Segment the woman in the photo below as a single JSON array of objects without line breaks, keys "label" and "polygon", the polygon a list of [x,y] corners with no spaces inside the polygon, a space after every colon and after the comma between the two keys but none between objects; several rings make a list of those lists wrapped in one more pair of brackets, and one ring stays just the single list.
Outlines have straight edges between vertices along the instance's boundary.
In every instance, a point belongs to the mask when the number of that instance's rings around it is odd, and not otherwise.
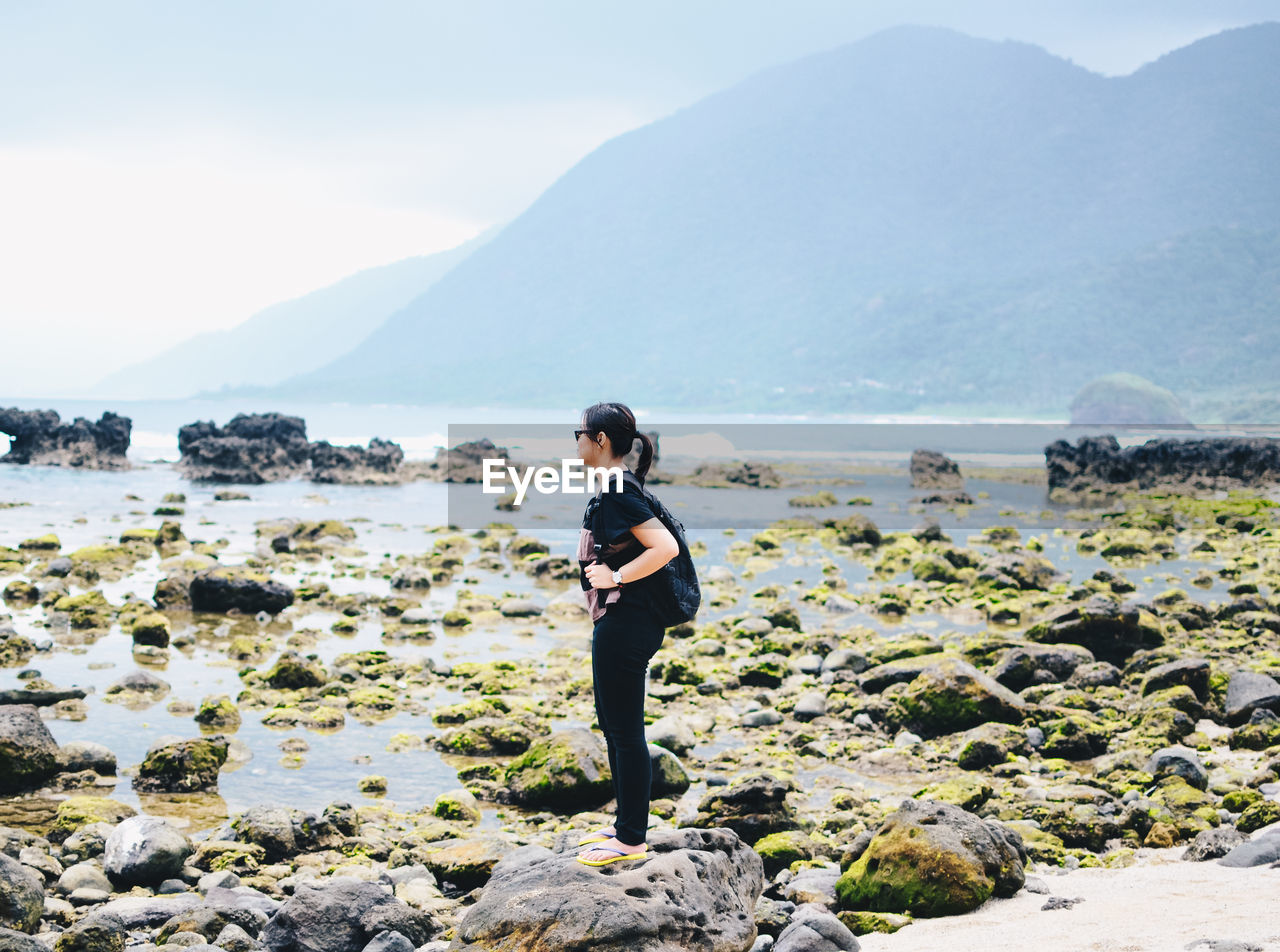
[{"label": "woman", "polygon": [[[624,479],[624,490],[619,493],[610,477],[584,512],[578,556],[593,622],[592,671],[597,718],[606,740],[617,805],[616,823],[584,838],[578,845],[596,844],[578,854],[578,861],[594,866],[645,857],[651,771],[643,715],[648,663],[664,641],[665,627],[648,606],[653,575],[679,553],[677,540],[655,515],[631,479]],[[621,403],[598,403],[587,409],[575,434],[579,456],[589,467],[618,467],[626,470],[624,459],[637,438],[643,444],[634,476],[642,484],[652,462],[655,448],[649,436],[637,432],[634,414]]]}]

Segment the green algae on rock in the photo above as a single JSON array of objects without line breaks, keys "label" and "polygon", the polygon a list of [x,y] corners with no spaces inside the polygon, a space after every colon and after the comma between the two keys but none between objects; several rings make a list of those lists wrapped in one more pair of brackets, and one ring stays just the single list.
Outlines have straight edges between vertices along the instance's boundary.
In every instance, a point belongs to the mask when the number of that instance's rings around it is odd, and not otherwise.
[{"label": "green algae on rock", "polygon": [[227,759],[228,743],[225,738],[214,736],[206,738],[197,738],[159,746],[148,751],[133,780],[134,790],[150,792],[191,792],[217,789],[219,771]]}]

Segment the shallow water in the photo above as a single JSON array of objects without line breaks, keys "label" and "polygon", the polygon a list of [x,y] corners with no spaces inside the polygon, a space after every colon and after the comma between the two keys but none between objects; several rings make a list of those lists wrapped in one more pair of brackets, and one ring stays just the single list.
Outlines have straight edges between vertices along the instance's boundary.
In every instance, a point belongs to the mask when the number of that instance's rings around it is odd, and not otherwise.
[{"label": "shallow water", "polygon": [[[25,538],[56,531],[65,553],[87,544],[114,542],[125,527],[157,527],[165,517],[150,515],[166,492],[186,493],[183,529],[189,539],[228,540],[219,560],[237,564],[256,550],[255,521],[287,517],[342,520],[356,530],[364,556],[343,560],[372,570],[366,578],[328,577],[334,591],[388,595],[388,582],[373,570],[390,556],[428,551],[448,516],[447,487],[422,481],[394,487],[324,486],[298,481],[243,487],[250,500],[215,502],[212,495],[225,487],[192,485],[166,464],[142,464],[128,472],[80,472],[50,467],[0,466],[0,501],[25,501],[33,504],[0,510],[0,545],[15,546]],[[428,738],[439,733],[426,713],[403,712],[374,724],[348,719],[340,731],[274,730],[260,723],[265,712],[246,710],[235,737],[252,757],[245,764],[228,764],[220,781],[221,810],[235,812],[263,802],[317,809],[334,800],[361,800],[355,782],[370,773],[389,777],[388,799],[413,810],[459,784],[454,766],[433,749],[387,753],[387,741],[401,731]],[[91,644],[38,653],[28,664],[59,687],[79,686],[89,692],[86,721],[49,720],[57,741],[95,740],[112,748],[122,767],[140,762],[149,745],[162,736],[191,737],[199,732],[189,714],[173,715],[165,707],[175,697],[196,704],[207,695],[225,693],[234,698],[242,688],[234,666],[222,652],[203,643],[170,652],[168,663],[147,667],[172,685],[171,694],[139,711],[104,701],[105,687],[136,667],[129,638],[115,628]],[[785,500],[824,488],[823,484],[778,490],[724,489],[657,485],[652,487],[686,525],[691,543],[701,539],[709,550],[701,565],[725,564],[727,547],[773,519],[810,515],[822,519],[862,511],[884,531],[910,530],[924,517],[905,470],[897,473],[858,475],[861,485],[829,485],[839,499],[868,495],[873,505],[794,510]],[[542,658],[555,649],[578,651],[584,676],[590,678],[589,623],[514,619],[439,636],[426,646],[384,642],[379,618],[363,618],[354,635],[329,634],[338,612],[292,610],[269,624],[236,617],[236,629],[273,634],[281,645],[290,632],[309,627],[322,632],[312,651],[328,664],[340,653],[384,647],[397,657],[449,661]],[[1045,487],[971,478],[966,485],[977,504],[957,511],[928,507],[956,544],[989,548],[970,538],[989,525],[1010,525],[1045,542],[1044,556],[1078,582],[1100,568],[1121,572],[1139,586],[1135,597],[1148,597],[1201,570],[1206,563],[1183,553],[1180,558],[1120,571],[1099,556],[1076,554],[1074,539],[1053,536],[1069,508],[1047,502]],[[742,582],[747,593],[738,604],[704,611],[706,620],[750,608],[749,592],[771,583],[809,587],[822,580],[821,561],[833,559],[852,592],[885,585],[870,579],[865,566],[814,546],[789,553]],[[451,584],[434,586],[422,602],[441,611],[453,607],[458,590],[529,595],[543,602],[564,591],[579,591],[577,581],[540,585],[519,571],[468,573],[464,568]],[[915,615],[897,623],[860,612],[837,616],[813,604],[793,599],[806,630],[830,621],[895,632],[983,630],[985,623],[957,621],[937,615]],[[493,518],[546,541],[556,553],[572,558],[577,545],[577,519],[541,519],[532,512],[495,512]],[[99,586],[117,604],[130,592],[148,600],[161,573],[154,555],[123,580]],[[19,631],[37,640],[45,636],[42,610],[8,607]],[[289,737],[303,738],[310,747],[300,768],[282,765],[279,744]],[[1225,584],[1217,580],[1209,590],[1183,585],[1193,599],[1225,600]],[[440,689],[423,700],[429,709],[456,702],[462,695]],[[0,670],[0,688],[19,688],[18,669]],[[110,795],[138,805],[126,777]],[[735,512],[751,514],[741,532],[726,534]],[[304,564],[307,571],[328,571],[328,560]],[[726,743],[700,747],[696,753],[710,755]],[[280,580],[296,584],[302,577],[275,573]],[[486,811],[484,826],[497,825],[493,813]],[[911,580],[908,572],[890,583]]]}]

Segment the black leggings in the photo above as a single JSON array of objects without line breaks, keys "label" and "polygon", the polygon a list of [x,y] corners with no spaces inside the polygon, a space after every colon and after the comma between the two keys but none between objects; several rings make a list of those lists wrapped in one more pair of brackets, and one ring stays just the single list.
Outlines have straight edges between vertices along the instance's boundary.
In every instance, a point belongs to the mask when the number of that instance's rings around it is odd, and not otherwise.
[{"label": "black leggings", "polygon": [[597,718],[606,739],[609,761],[617,802],[616,837],[625,844],[636,845],[646,842],[652,776],[643,715],[648,663],[664,641],[665,629],[654,615],[642,606],[628,606],[624,599],[608,607],[606,614],[595,623],[592,644],[592,673]]}]

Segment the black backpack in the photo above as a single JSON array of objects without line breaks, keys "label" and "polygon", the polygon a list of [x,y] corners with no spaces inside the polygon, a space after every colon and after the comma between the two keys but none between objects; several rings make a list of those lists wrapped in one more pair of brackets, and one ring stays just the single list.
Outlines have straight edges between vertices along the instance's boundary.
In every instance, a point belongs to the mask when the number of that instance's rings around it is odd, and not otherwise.
[{"label": "black backpack", "polygon": [[660,500],[644,487],[630,470],[623,470],[624,482],[632,481],[654,514],[677,540],[679,553],[650,577],[655,580],[650,589],[653,609],[665,627],[671,627],[693,620],[700,606],[700,587],[693,561],[685,536],[683,524],[675,518]]}]

